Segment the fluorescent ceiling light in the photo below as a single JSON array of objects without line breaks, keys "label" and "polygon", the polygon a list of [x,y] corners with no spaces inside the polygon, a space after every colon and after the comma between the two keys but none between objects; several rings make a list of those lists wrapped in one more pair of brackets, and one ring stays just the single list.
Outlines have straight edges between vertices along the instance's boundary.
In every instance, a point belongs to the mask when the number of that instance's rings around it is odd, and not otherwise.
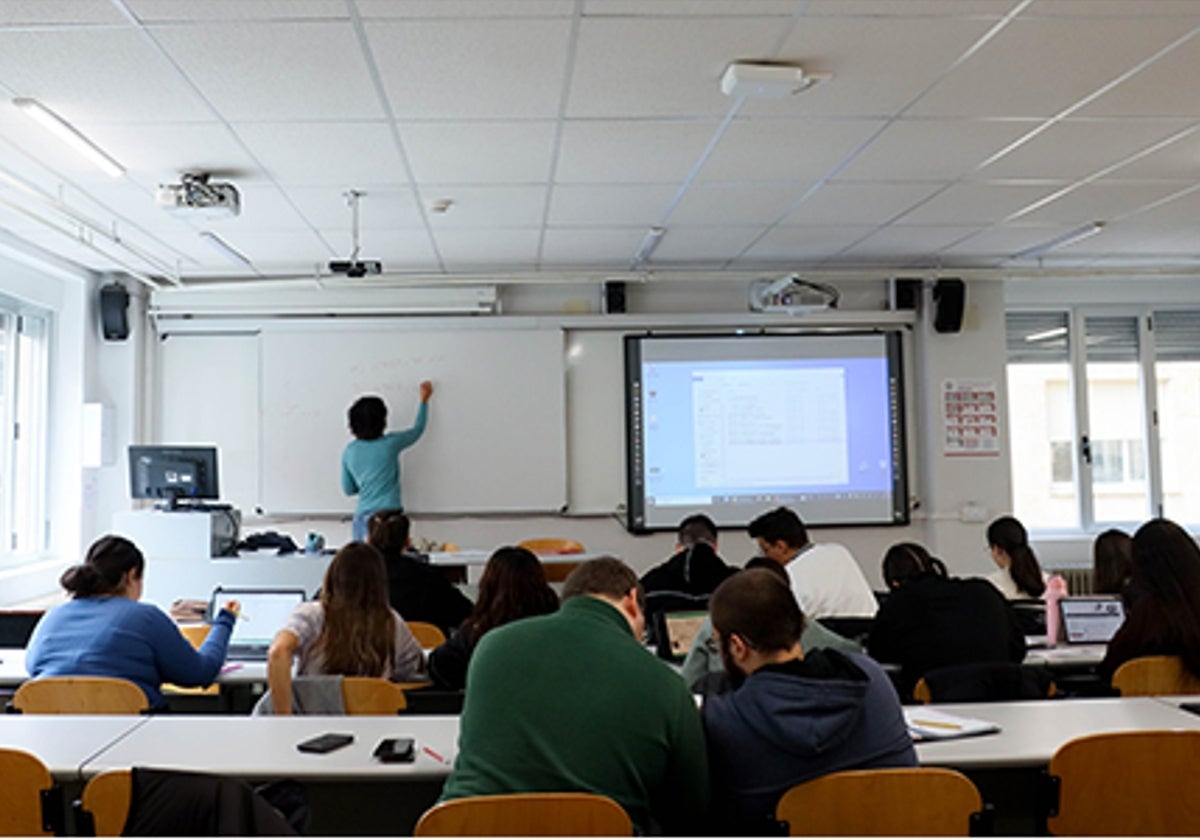
[{"label": "fluorescent ceiling light", "polygon": [[50,131],[107,174],[114,178],[122,176],[126,170],[122,166],[69,123],[33,98],[15,98],[11,102],[44,127]]},{"label": "fluorescent ceiling light", "polygon": [[231,262],[245,267],[252,268],[251,260],[235,249],[216,234],[208,231],[204,231],[199,234],[211,248]]},{"label": "fluorescent ceiling light", "polygon": [[1095,221],[1055,238],[1012,255],[1011,259],[1018,260],[1038,257],[1050,252],[1076,243],[1100,232],[1104,229],[1105,223],[1101,221]]},{"label": "fluorescent ceiling light", "polygon": [[1047,340],[1067,335],[1068,329],[1066,326],[1049,329],[1036,333],[1025,336],[1024,341],[1029,343]]},{"label": "fluorescent ceiling light", "polygon": [[649,229],[634,255],[631,263],[635,267],[648,260],[651,255],[658,246],[666,232],[666,228],[657,226],[649,228]]}]

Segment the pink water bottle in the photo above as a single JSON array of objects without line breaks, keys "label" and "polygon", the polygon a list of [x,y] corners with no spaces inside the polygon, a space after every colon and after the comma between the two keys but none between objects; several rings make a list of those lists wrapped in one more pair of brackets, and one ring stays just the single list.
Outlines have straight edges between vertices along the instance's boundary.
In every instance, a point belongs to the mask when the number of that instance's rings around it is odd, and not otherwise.
[{"label": "pink water bottle", "polygon": [[1068,594],[1066,582],[1062,575],[1054,574],[1048,578],[1044,595],[1046,613],[1045,618],[1047,642],[1047,647],[1054,647],[1060,639],[1061,624],[1058,603],[1060,598]]}]

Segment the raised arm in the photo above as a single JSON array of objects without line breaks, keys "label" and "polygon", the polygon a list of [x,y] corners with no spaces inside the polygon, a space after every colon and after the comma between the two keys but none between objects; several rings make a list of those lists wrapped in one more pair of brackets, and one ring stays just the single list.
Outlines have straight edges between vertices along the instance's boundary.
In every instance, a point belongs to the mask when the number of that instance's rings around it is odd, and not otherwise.
[{"label": "raised arm", "polygon": [[433,392],[433,384],[427,380],[420,383],[420,401],[417,413],[412,426],[408,430],[392,433],[388,436],[395,442],[396,449],[400,450],[412,445],[420,438],[426,428],[428,413],[428,404]]},{"label": "raised arm", "polygon": [[299,638],[290,630],[284,629],[277,632],[268,651],[267,675],[269,688],[276,715],[292,715],[292,664],[294,655],[300,644]]},{"label": "raised arm", "polygon": [[220,611],[215,619],[203,644],[197,649],[180,633],[178,628],[170,618],[160,612],[163,621],[155,621],[152,638],[157,666],[162,680],[185,686],[205,686],[213,682],[225,660],[230,634],[240,608],[236,601],[230,601]]}]

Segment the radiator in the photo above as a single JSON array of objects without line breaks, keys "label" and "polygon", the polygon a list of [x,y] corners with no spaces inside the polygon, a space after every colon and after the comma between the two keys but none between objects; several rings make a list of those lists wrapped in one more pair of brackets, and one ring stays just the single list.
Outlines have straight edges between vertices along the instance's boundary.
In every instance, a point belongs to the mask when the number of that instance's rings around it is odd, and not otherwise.
[{"label": "radiator", "polygon": [[1074,567],[1061,569],[1051,570],[1050,574],[1059,574],[1066,580],[1067,590],[1070,595],[1084,595],[1093,593],[1093,570],[1089,568]]}]

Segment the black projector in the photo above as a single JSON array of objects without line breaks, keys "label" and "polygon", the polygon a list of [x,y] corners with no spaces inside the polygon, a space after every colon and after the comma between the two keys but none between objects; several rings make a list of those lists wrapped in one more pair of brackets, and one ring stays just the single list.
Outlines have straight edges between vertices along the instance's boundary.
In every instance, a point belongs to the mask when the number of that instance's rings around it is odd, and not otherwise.
[{"label": "black projector", "polygon": [[336,274],[343,274],[352,278],[364,277],[368,274],[377,275],[382,272],[382,265],[380,261],[331,261],[328,266],[330,272]]}]

